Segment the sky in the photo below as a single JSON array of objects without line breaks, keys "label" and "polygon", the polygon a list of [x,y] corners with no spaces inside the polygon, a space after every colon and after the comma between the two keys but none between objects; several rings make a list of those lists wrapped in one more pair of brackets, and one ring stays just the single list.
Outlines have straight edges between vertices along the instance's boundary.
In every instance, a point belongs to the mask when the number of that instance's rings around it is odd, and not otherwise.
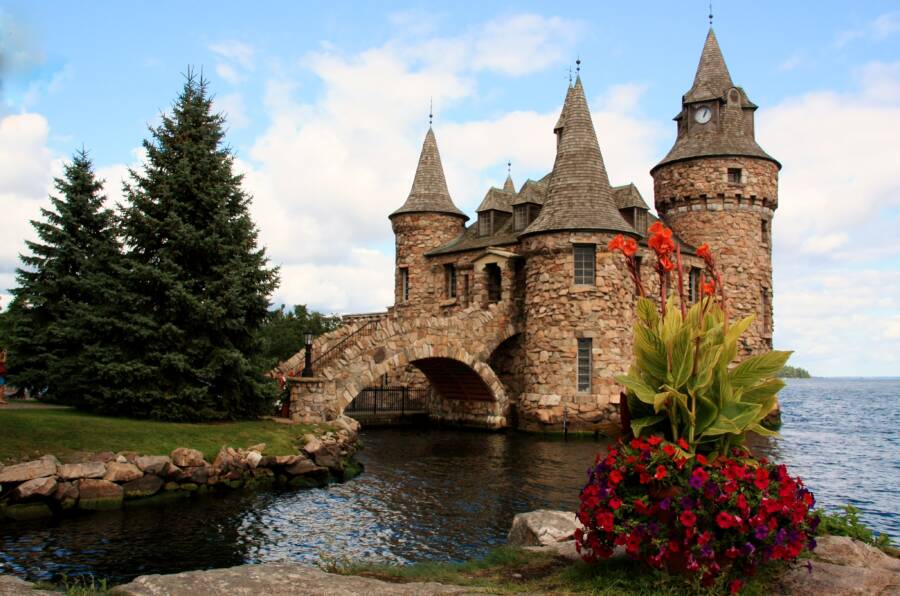
[{"label": "sky", "polygon": [[[84,145],[104,180],[110,205],[122,201],[121,183],[129,168],[141,167],[141,143],[178,94],[189,66],[202,70],[228,123],[227,141],[253,200],[252,212],[271,261],[281,267],[281,285],[272,298],[275,304],[304,304],[330,313],[382,311],[393,299],[393,238],[387,215],[406,199],[433,102],[434,126],[452,198],[470,216],[490,186],[504,182],[508,160],[517,186],[552,169],[555,141],[552,132],[577,57],[612,184],[634,183],[652,206],[651,170],[673,144],[681,96],[690,87],[709,24],[707,2],[352,2],[84,2],[0,0],[0,299],[6,307],[25,239],[35,238],[29,220],[37,218],[65,161]],[[895,2],[718,2],[714,6],[714,27],[733,79],[757,105],[757,141],[781,163],[779,207],[773,223],[775,347],[796,350],[791,362],[823,376],[900,376],[900,73],[900,9]]]}]

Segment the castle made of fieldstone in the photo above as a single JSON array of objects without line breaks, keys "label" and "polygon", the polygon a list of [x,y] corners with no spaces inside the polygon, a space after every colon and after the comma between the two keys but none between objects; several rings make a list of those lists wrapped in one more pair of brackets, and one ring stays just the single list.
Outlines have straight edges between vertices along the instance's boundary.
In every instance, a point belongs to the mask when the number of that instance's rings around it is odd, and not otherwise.
[{"label": "castle made of fieldstone", "polygon": [[[473,222],[454,204],[445,179],[434,130],[427,131],[410,193],[404,204],[389,216],[396,239],[395,304],[384,314],[345,317],[346,326],[316,342],[320,365],[313,379],[296,375],[302,353],[281,366],[293,382],[291,410],[296,419],[330,418],[340,414],[364,388],[381,383],[430,387],[428,411],[431,417],[492,427],[515,426],[524,428],[596,430],[616,417],[620,390],[613,376],[626,371],[631,361],[633,313],[636,296],[622,258],[606,248],[617,233],[635,238],[647,263],[652,262],[646,243],[649,226],[658,219],[673,229],[684,256],[684,274],[691,300],[696,295],[702,263],[693,252],[704,241],[712,247],[724,276],[733,317],[757,316],[742,342],[745,355],[772,347],[771,224],[777,201],[779,163],[756,143],[754,126],[755,105],[732,80],[714,33],[709,29],[692,87],[682,97],[674,146],[652,170],[656,216],[633,184],[614,186],[609,181],[580,75],[569,87],[555,128],[556,158],[551,172],[539,180],[527,180],[518,190],[509,176],[502,188],[489,188]],[[642,280],[650,296],[659,294],[653,267],[644,266]]]}]

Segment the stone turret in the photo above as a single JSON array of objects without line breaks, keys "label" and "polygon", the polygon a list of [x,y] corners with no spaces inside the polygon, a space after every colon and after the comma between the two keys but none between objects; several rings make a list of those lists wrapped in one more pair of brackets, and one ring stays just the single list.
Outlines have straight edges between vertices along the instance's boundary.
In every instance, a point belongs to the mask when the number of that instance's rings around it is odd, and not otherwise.
[{"label": "stone turret", "polygon": [[454,205],[448,190],[435,136],[430,126],[424,141],[410,194],[403,205],[389,216],[395,236],[396,257],[395,286],[395,307],[399,309],[428,309],[439,296],[439,288],[434,287],[434,278],[424,253],[445,244],[461,234],[468,217]]},{"label": "stone turret", "polygon": [[703,49],[693,84],[682,98],[682,110],[676,117],[677,137],[671,150],[651,171],[654,181],[655,206],[659,215],[686,243],[698,246],[706,241],[715,251],[728,288],[731,309],[734,316],[756,315],[756,322],[746,335],[742,349],[743,354],[755,353],[771,347],[772,313],[771,223],[777,204],[779,163],[762,149],[755,140],[754,113],[757,108],[742,88],[734,85],[714,33],[710,27]]},{"label": "stone turret", "polygon": [[596,430],[609,418],[619,391],[612,375],[624,372],[630,347],[633,294],[623,262],[607,252],[607,243],[617,232],[637,237],[634,228],[622,218],[614,198],[580,77],[570,86],[557,126],[557,153],[545,200],[538,216],[519,234],[521,253],[526,257],[524,304],[525,345],[524,389],[519,405],[520,425],[526,428],[560,428],[564,418],[571,429]]}]

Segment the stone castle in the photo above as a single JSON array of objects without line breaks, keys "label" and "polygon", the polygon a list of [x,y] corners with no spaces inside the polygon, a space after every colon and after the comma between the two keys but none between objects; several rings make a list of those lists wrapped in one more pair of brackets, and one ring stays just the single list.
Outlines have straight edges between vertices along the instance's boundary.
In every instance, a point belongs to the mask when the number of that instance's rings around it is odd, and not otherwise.
[{"label": "stone castle", "polygon": [[[539,180],[527,180],[518,190],[509,176],[502,188],[490,188],[478,208],[475,222],[455,206],[447,186],[433,129],[427,131],[410,193],[404,204],[389,216],[396,239],[395,301],[385,314],[345,316],[343,328],[317,339],[312,352],[318,355],[313,377],[299,377],[303,351],[279,367],[291,383],[291,415],[300,421],[337,417],[364,388],[380,384],[429,387],[428,412],[432,418],[490,427],[599,430],[616,418],[621,387],[612,378],[630,366],[635,293],[620,255],[611,254],[606,245],[617,233],[635,238],[647,263],[652,262],[647,245],[648,227],[659,219],[672,228],[684,255],[685,278],[691,299],[696,295],[701,264],[693,248],[709,242],[724,275],[733,316],[756,315],[755,322],[743,339],[742,351],[748,355],[771,347],[772,324],[771,222],[776,207],[779,164],[755,142],[754,104],[742,88],[734,85],[714,33],[710,28],[691,88],[682,97],[674,146],[652,170],[656,217],[634,185],[611,186],[580,76],[568,88],[554,132],[557,151],[552,171]],[[644,266],[641,278],[650,296],[658,295],[658,282],[651,266]]]}]

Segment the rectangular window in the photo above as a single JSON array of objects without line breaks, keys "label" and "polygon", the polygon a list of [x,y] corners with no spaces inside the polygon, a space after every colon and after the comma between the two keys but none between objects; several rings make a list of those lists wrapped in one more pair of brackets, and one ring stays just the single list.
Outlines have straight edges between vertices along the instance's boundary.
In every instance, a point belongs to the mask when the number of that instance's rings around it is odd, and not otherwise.
[{"label": "rectangular window", "polygon": [[528,223],[528,206],[523,204],[514,206],[514,227],[515,231],[519,231],[524,230]]},{"label": "rectangular window", "polygon": [[463,300],[466,305],[468,305],[470,298],[470,277],[468,273],[463,276]]},{"label": "rectangular window", "polygon": [[457,275],[455,267],[453,264],[444,264],[445,278],[445,294],[447,298],[454,298],[457,296],[456,287]]},{"label": "rectangular window", "polygon": [[701,269],[691,267],[689,274],[689,302],[694,303],[699,299],[699,293],[700,289],[699,286]]},{"label": "rectangular window", "polygon": [[771,336],[772,331],[771,311],[769,293],[768,288],[763,287],[761,290],[761,296],[763,331],[763,336]]},{"label": "rectangular window", "polygon": [[479,227],[479,236],[489,236],[492,232],[492,221],[493,211],[487,211],[480,214],[478,219]]},{"label": "rectangular window", "polygon": [[648,228],[647,215],[647,211],[643,209],[639,208],[634,208],[634,227],[637,232],[642,235],[647,235]]},{"label": "rectangular window", "polygon": [[401,301],[404,302],[408,301],[409,297],[409,284],[408,269],[402,268],[400,271],[400,285]]},{"label": "rectangular window", "polygon": [[728,178],[728,183],[733,184],[742,184],[742,170],[739,168],[728,168],[727,174]]},{"label": "rectangular window", "polygon": [[592,338],[578,338],[577,365],[577,388],[578,392],[586,393],[591,391],[592,355]]},{"label": "rectangular window", "polygon": [[768,246],[770,242],[770,232],[769,221],[765,219],[761,219],[761,240],[764,245]]},{"label": "rectangular window", "polygon": [[577,244],[573,246],[574,256],[574,270],[575,284],[580,285],[595,285],[595,263],[596,245],[590,244]]}]

